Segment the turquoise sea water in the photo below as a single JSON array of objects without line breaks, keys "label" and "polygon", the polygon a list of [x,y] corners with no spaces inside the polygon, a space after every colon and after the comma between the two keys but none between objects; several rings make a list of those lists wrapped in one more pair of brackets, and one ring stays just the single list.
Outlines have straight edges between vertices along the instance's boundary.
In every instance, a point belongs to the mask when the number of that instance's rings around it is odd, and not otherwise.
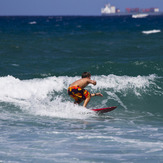
[{"label": "turquoise sea water", "polygon": [[[163,162],[163,45],[163,16],[151,16],[141,19],[133,19],[129,16],[113,17],[50,17],[0,17],[0,134],[0,162],[86,162],[120,162],[124,163],[129,162]],[[92,92],[101,92],[105,97],[96,97],[92,98],[87,110],[81,106],[74,105],[72,100],[67,94],[67,89],[70,83],[80,78],[83,71],[89,71],[92,75],[92,79],[98,81],[96,86],[89,85],[86,89]],[[107,107],[109,106],[119,106],[116,110],[102,115],[98,115],[88,109],[93,108]]]}]

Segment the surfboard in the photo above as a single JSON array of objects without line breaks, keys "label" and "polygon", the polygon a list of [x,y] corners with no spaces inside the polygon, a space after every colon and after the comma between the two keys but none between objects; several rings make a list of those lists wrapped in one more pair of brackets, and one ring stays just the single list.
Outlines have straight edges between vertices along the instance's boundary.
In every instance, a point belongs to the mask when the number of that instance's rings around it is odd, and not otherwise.
[{"label": "surfboard", "polygon": [[117,108],[117,106],[111,106],[113,107],[101,108],[95,109],[91,109],[91,110],[96,112],[100,114],[102,113],[106,113],[111,111]]}]

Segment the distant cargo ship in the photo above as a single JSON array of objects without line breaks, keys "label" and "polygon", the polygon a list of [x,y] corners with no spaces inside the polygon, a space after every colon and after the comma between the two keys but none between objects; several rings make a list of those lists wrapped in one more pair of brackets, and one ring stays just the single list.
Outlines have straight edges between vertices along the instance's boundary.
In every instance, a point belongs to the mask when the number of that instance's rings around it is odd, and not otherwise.
[{"label": "distant cargo ship", "polygon": [[137,8],[126,8],[125,12],[121,12],[119,8],[116,8],[116,6],[112,6],[109,2],[108,4],[106,4],[104,8],[101,8],[101,14],[104,16],[115,16],[130,15],[133,17],[131,18],[142,18],[146,17],[150,15],[162,15],[163,13],[159,11],[159,8],[153,8],[155,7],[143,9]]}]

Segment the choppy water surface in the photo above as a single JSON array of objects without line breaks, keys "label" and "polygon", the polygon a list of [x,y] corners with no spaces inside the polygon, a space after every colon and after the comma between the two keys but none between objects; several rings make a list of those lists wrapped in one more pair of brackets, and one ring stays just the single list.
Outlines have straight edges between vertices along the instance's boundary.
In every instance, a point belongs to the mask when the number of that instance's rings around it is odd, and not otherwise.
[{"label": "choppy water surface", "polygon": [[[0,60],[0,134],[0,162],[125,162],[163,162],[163,113],[162,109],[163,103],[163,80],[162,17],[148,17],[144,19],[133,19],[130,17],[0,17]],[[83,71],[90,71],[93,79],[97,81],[97,86],[88,85],[87,88],[90,92],[101,92],[105,97],[93,97],[86,110],[83,106],[74,105],[72,100],[67,94],[67,87],[74,81],[78,79]],[[88,108],[100,108],[109,106],[118,106],[116,110],[99,116]]]}]

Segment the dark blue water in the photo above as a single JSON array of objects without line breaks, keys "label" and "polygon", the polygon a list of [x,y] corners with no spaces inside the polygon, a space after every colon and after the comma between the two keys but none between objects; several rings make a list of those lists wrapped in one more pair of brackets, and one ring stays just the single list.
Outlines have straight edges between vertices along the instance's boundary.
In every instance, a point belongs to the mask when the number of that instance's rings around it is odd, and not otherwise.
[{"label": "dark blue water", "polygon": [[[0,162],[149,162],[163,162],[163,156],[163,71],[163,25],[162,16],[151,16],[141,19],[134,19],[129,16],[111,17],[50,17],[0,17],[0,130]],[[87,108],[95,108],[113,106],[119,106],[116,110],[102,115],[98,115],[89,110],[85,109],[81,106],[74,105],[72,100],[67,94],[67,89],[70,83],[80,78],[83,71],[90,71],[93,79],[97,81],[96,87],[91,85],[86,88],[91,92],[101,92],[105,97],[93,97]]]}]

